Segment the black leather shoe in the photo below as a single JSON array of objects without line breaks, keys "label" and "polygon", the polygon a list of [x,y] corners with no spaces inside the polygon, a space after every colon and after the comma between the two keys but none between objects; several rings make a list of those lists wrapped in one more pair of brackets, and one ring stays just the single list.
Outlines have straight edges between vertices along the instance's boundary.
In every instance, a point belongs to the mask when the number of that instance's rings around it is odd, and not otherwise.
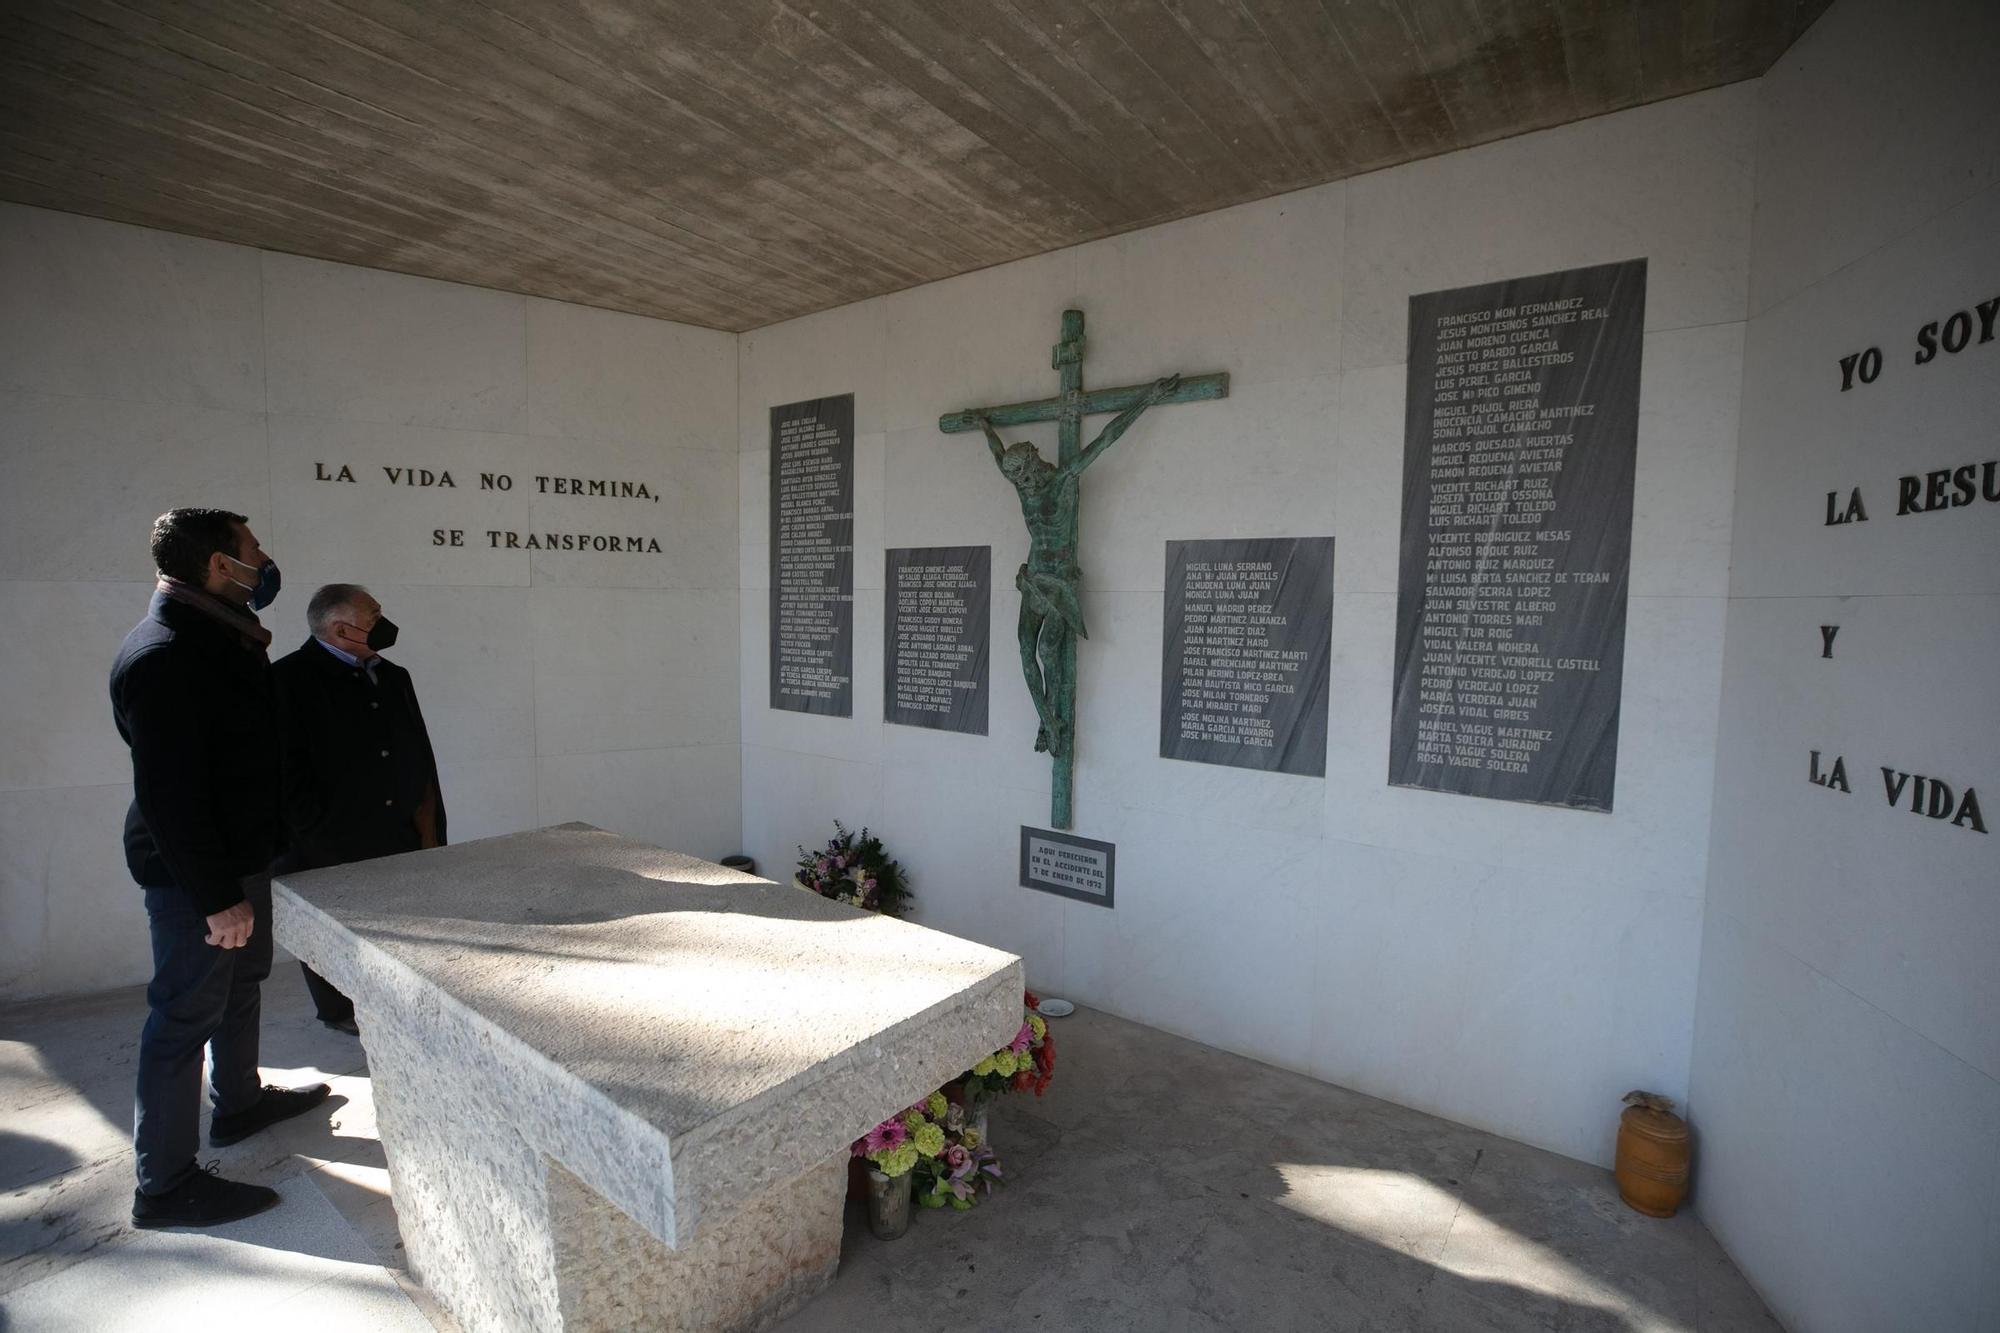
[{"label": "black leather shoe", "polygon": [[353,1017],[336,1019],[321,1019],[322,1024],[328,1028],[352,1036],[359,1037],[358,1026]]},{"label": "black leather shoe", "polygon": [[283,1089],[268,1085],[263,1088],[261,1099],[249,1109],[233,1114],[212,1116],[209,1139],[211,1146],[224,1147],[242,1141],[270,1125],[299,1115],[322,1103],[330,1094],[330,1086],[319,1083],[296,1089]]},{"label": "black leather shoe", "polygon": [[131,1225],[140,1229],[217,1226],[257,1214],[279,1203],[279,1194],[267,1187],[226,1180],[215,1174],[218,1164],[213,1162],[195,1172],[174,1189],[155,1196],[135,1190]]}]

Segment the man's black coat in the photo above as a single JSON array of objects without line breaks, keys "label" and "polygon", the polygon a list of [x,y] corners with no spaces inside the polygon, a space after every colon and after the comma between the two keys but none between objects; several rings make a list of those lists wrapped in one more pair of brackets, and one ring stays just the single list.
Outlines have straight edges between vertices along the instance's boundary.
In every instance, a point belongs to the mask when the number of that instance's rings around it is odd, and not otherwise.
[{"label": "man's black coat", "polygon": [[[311,869],[415,850],[421,845],[416,816],[428,793],[439,792],[434,754],[408,672],[385,659],[378,659],[372,685],[365,668],[344,662],[310,637],[302,646],[275,663],[283,736],[283,812],[290,844],[279,865],[282,870]],[[436,797],[435,828],[439,845],[445,842],[445,814],[441,794]]]},{"label": "man's black coat", "polygon": [[222,623],[156,591],[148,613],[126,637],[110,674],[110,692],[116,726],[132,752],[134,794],[124,833],[128,868],[139,886],[178,889],[190,893],[205,915],[213,915],[244,900],[240,879],[268,868],[280,842],[279,797],[280,760],[271,666],[265,654]]}]

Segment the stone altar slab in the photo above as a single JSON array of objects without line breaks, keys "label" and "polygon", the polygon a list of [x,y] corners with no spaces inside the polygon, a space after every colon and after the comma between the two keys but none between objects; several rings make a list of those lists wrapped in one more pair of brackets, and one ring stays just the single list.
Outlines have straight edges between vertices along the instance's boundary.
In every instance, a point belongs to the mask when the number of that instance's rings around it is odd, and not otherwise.
[{"label": "stone altar slab", "polygon": [[414,1269],[467,1330],[755,1329],[793,1308],[832,1276],[839,1250],[846,1145],[1011,1038],[1020,1022],[1021,961],[1011,955],[582,825],[567,825],[282,877],[274,885],[276,939],[355,1000],[405,1240]]}]

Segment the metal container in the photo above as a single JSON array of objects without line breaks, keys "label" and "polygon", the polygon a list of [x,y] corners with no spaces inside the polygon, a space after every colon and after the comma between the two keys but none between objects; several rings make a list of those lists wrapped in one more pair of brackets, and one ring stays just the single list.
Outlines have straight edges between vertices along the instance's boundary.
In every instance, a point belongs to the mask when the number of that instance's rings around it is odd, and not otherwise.
[{"label": "metal container", "polygon": [[892,1240],[900,1237],[907,1231],[911,1218],[913,1174],[909,1172],[893,1177],[871,1168],[868,1172],[868,1216],[871,1233],[880,1240]]}]

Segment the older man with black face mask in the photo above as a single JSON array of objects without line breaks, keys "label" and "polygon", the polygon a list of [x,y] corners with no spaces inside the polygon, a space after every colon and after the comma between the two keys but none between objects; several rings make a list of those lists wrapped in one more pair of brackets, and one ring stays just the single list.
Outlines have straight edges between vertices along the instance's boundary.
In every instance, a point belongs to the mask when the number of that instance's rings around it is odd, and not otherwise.
[{"label": "older man with black face mask", "polygon": [[260,986],[272,962],[270,867],[281,836],[277,796],[280,756],[268,648],[271,636],[254,615],[277,595],[280,574],[240,514],[184,507],[161,515],[152,526],[151,551],[160,578],[147,616],[127,635],[110,676],[112,712],[133,759],[134,799],[124,828],[128,867],[145,894],[154,964],[138,1064],[134,1139],[138,1179],[131,1220],[140,1228],[214,1225],[248,1216],[279,1201],[269,1188],[222,1179],[197,1165],[204,1046],[212,1057],[210,1144],[228,1145],[325,1101],[327,1084],[291,1090],[260,1085]]},{"label": "older man with black face mask", "polygon": [[[398,629],[366,589],[350,584],[329,584],[314,594],[306,610],[311,637],[274,665],[283,724],[283,814],[290,841],[280,870],[311,869],[443,845],[447,828],[434,756],[409,673],[380,655],[397,641]],[[352,1001],[302,963],[322,1023],[350,1034],[357,1032]]]}]

